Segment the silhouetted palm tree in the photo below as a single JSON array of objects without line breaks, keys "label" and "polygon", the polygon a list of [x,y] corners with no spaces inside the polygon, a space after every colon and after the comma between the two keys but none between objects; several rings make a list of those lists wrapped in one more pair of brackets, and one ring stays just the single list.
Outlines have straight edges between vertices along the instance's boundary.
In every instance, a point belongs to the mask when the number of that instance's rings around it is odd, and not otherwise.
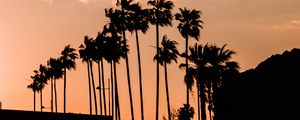
[{"label": "silhouetted palm tree", "polygon": [[[93,59],[98,65],[99,82],[99,87],[97,89],[99,88],[99,93],[100,109],[100,114],[103,115],[102,112],[102,108],[104,108],[104,113],[105,117],[107,115],[106,104],[106,97],[105,90],[104,73],[103,60],[105,57],[106,43],[108,39],[103,33],[98,33],[98,34],[95,40],[95,56],[94,54]],[[102,103],[102,97],[101,92],[103,92],[103,106]],[[101,71],[102,73],[100,75],[100,63],[101,65]],[[101,82],[102,80],[102,84],[101,86]]]},{"label": "silhouetted palm tree", "polygon": [[[172,26],[173,15],[172,14],[171,10],[172,10],[174,5],[172,1],[160,0],[151,0],[147,2],[153,8],[148,10],[149,11],[148,15],[149,14],[148,18],[151,24],[155,24],[156,26],[156,54],[160,53],[159,52],[159,26],[163,26],[161,27],[168,26]],[[157,82],[156,89],[156,120],[158,120],[159,102],[159,64],[157,60],[157,66],[156,64],[157,70],[156,68],[157,74],[157,79],[156,84]]]},{"label": "silhouetted palm tree", "polygon": [[[121,19],[119,19],[121,23],[117,29],[121,31],[122,31],[123,40],[125,45],[126,47],[127,45],[126,35],[125,31],[127,30],[127,26],[126,25],[128,21],[127,18],[128,20],[128,14],[132,5],[133,0],[122,0],[120,1],[118,0],[117,4],[115,5],[120,6],[121,10]],[[133,102],[132,97],[131,82],[130,75],[128,55],[127,51],[124,51],[126,55],[125,57],[126,67],[127,75],[128,85],[129,97],[130,101],[131,115],[131,119],[134,120],[134,115]]]},{"label": "silhouetted palm tree", "polygon": [[64,113],[66,113],[66,75],[67,69],[69,70],[74,69],[74,70],[76,69],[76,65],[75,61],[78,57],[77,53],[75,53],[76,49],[70,47],[70,45],[67,45],[61,53],[61,57],[60,58],[62,63],[62,67],[64,72]]},{"label": "silhouetted palm tree", "polygon": [[[200,120],[200,105],[201,107],[201,118],[204,120],[206,120],[206,99],[207,99],[205,95],[205,82],[207,81],[207,77],[209,73],[208,71],[207,73],[208,67],[208,55],[207,51],[209,50],[209,46],[207,45],[204,46],[196,44],[194,46],[189,48],[191,52],[191,53],[188,57],[191,62],[194,63],[195,66],[191,66],[193,67],[190,69],[194,69],[194,72],[192,74],[194,75],[194,79],[196,79],[197,91],[197,95],[198,113],[198,120]],[[207,84],[206,88],[207,86],[208,90],[208,94],[210,93],[210,89]],[[201,102],[201,106],[200,104],[199,102]]]},{"label": "silhouetted palm tree", "polygon": [[216,106],[217,99],[216,99],[218,90],[223,83],[224,78],[226,72],[235,70],[238,71],[239,67],[237,62],[229,60],[233,57],[232,56],[237,52],[231,50],[225,49],[226,45],[224,45],[221,47],[219,47],[215,45],[211,45],[210,47],[209,45],[208,58],[209,64],[211,65],[210,67],[210,71],[211,77],[210,75],[210,80],[212,84],[212,92],[211,101],[210,101],[212,104],[211,108],[216,115],[217,111]]},{"label": "silhouetted palm tree", "polygon": [[27,87],[27,88],[32,89],[33,93],[33,99],[34,103],[33,108],[35,112],[36,110],[36,93],[39,89],[38,76],[39,78],[38,73],[39,72],[35,70],[34,73],[36,73],[32,76],[31,77],[32,83],[30,83]]},{"label": "silhouetted palm tree", "polygon": [[165,71],[165,83],[167,103],[168,111],[168,120],[171,120],[171,110],[170,106],[169,91],[168,86],[167,69],[167,64],[171,64],[172,60],[173,61],[177,62],[177,57],[179,54],[178,49],[177,51],[176,45],[179,44],[175,41],[171,40],[168,39],[166,35],[165,35],[161,43],[162,47],[159,48],[159,54],[155,55],[154,60],[158,61],[163,67],[164,65]]},{"label": "silhouetted palm tree", "polygon": [[[200,14],[201,12],[194,9],[192,10],[187,10],[185,7],[184,9],[180,8],[179,7],[180,13],[175,13],[175,19],[179,21],[180,22],[178,26],[177,27],[181,34],[186,40],[186,48],[185,55],[184,55],[186,59],[186,74],[188,71],[188,57],[187,59],[188,51],[188,38],[191,37],[195,38],[197,40],[199,39],[200,33],[200,28],[202,28],[201,24],[199,23],[203,23],[200,19]],[[189,90],[188,88],[192,88],[188,86],[187,86],[187,100],[186,104],[189,104]]]},{"label": "silhouetted palm tree", "polygon": [[[57,91],[56,86],[56,80],[62,78],[63,74],[62,64],[60,59],[58,58],[51,58],[47,61],[47,65],[48,67],[46,73],[47,78],[50,79],[51,83],[51,107],[53,112],[53,100],[54,102],[55,104],[55,112],[57,112],[57,94],[56,89]],[[54,91],[54,96],[55,100],[54,101],[53,99],[53,93]]]},{"label": "silhouetted palm tree", "polygon": [[88,75],[89,91],[89,96],[90,110],[90,114],[92,114],[92,108],[91,87],[91,80],[93,84],[94,97],[95,109],[96,115],[97,113],[97,106],[96,95],[94,83],[93,80],[94,82],[93,74],[92,74],[93,72],[92,67],[92,63],[91,59],[94,54],[93,52],[94,52],[92,45],[93,45],[92,40],[94,39],[87,37],[89,36],[85,36],[84,39],[84,44],[81,44],[79,52],[80,53],[80,57],[82,60],[82,62],[86,62],[87,63]]},{"label": "silhouetted palm tree", "polygon": [[194,108],[192,107],[188,104],[184,104],[184,106],[179,109],[178,112],[178,120],[191,120],[193,118],[194,114]]},{"label": "silhouetted palm tree", "polygon": [[37,88],[37,92],[40,92],[40,99],[41,113],[43,108],[42,95],[42,91],[47,83],[47,78],[45,74],[46,70],[46,66],[45,66],[41,64],[40,64],[38,72],[37,70],[34,71],[35,75],[31,77],[33,78],[31,79],[35,79],[33,80],[37,81],[38,85],[37,86],[38,90]]},{"label": "silhouetted palm tree", "polygon": [[139,30],[143,32],[141,33],[146,33],[149,27],[149,22],[147,18],[147,11],[142,9],[139,3],[129,6],[131,7],[128,8],[132,11],[131,12],[127,14],[129,14],[128,18],[127,29],[131,32],[135,32],[136,38],[137,51],[138,59],[139,78],[140,95],[141,113],[141,120],[144,120],[144,114],[143,101],[143,97],[142,80],[142,70],[141,63],[140,52],[139,41],[138,32]]}]

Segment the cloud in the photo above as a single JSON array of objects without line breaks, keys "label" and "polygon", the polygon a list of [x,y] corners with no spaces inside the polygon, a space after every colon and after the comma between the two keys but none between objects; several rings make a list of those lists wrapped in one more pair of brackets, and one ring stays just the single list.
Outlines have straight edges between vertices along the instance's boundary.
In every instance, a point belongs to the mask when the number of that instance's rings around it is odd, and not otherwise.
[{"label": "cloud", "polygon": [[54,0],[41,0],[50,4],[52,4]]},{"label": "cloud", "polygon": [[280,24],[276,24],[271,26],[272,29],[275,30],[292,30],[300,28],[300,19],[295,19],[297,20],[292,20],[284,22]]}]

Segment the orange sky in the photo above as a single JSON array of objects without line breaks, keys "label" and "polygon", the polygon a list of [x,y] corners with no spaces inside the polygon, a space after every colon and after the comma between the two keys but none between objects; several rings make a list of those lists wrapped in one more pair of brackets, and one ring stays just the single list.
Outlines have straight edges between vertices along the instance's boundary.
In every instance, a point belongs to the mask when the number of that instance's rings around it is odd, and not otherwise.
[{"label": "orange sky", "polygon": [[[104,9],[112,5],[113,0],[0,0],[0,98],[3,108],[8,109],[13,109],[32,110],[33,103],[31,90],[27,89],[26,87],[33,72],[41,63],[45,64],[50,57],[58,57],[61,50],[68,44],[77,49],[83,41],[84,34],[94,37],[101,29],[106,20],[104,16]],[[239,62],[241,67],[241,71],[254,67],[260,62],[273,54],[282,52],[300,46],[300,0],[294,0],[221,0],[175,0],[175,12],[181,7],[194,8],[203,12],[202,18],[205,23],[201,36],[200,42],[204,43],[208,42],[220,45],[224,44],[228,44],[228,48],[238,52],[233,59]],[[155,115],[155,64],[152,60],[155,51],[151,46],[155,45],[154,38],[156,29],[152,26],[145,36],[140,34],[141,42],[142,66],[144,85],[145,118],[148,120],[154,119]],[[89,109],[88,97],[86,65],[81,63],[78,59],[76,71],[68,72],[67,105],[67,111],[75,113],[88,113]],[[179,70],[177,64],[172,64],[169,68],[171,106],[176,109],[185,102],[185,89],[183,79],[183,71]],[[135,116],[139,119],[139,101],[137,65],[135,45],[135,37],[127,32],[130,48],[129,57],[133,91],[133,99],[135,108]],[[130,119],[129,99],[128,97],[125,68],[123,60],[119,66],[118,78],[119,77],[122,119],[126,120]],[[162,28],[160,35],[167,34],[170,39],[176,40],[180,43],[179,47],[180,51],[184,50],[184,40],[180,35],[176,27],[178,23],[173,21],[173,28]],[[167,107],[165,100],[164,81],[161,82],[160,118],[166,114]],[[58,79],[59,111],[62,111],[63,93],[62,89],[63,81]],[[46,86],[44,94],[44,105],[49,108],[50,98],[49,87]],[[196,97],[193,95],[191,104],[196,104]],[[108,78],[108,73],[109,67],[105,66]],[[98,79],[96,73],[95,79]]]}]

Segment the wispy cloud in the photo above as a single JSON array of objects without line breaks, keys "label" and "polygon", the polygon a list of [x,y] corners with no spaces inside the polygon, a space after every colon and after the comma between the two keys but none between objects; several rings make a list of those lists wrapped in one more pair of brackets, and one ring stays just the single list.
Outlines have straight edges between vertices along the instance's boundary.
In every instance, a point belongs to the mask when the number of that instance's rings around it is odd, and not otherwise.
[{"label": "wispy cloud", "polygon": [[52,4],[54,0],[41,0],[50,4]]},{"label": "wispy cloud", "polygon": [[280,24],[276,24],[271,26],[272,29],[275,30],[291,30],[295,29],[300,28],[300,19],[295,19],[297,20],[292,20],[284,22]]}]

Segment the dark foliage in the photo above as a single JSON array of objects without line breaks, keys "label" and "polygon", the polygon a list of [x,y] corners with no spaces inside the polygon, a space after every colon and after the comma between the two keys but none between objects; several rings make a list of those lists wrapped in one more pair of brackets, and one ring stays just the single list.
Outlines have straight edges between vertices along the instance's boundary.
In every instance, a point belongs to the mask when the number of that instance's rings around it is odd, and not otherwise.
[{"label": "dark foliage", "polygon": [[277,119],[282,118],[286,119],[290,118],[297,119],[297,114],[294,113],[299,110],[299,88],[297,83],[300,78],[299,72],[300,70],[300,49],[294,49],[290,51],[286,51],[282,54],[277,54],[272,56],[258,65],[255,69],[251,69],[241,73],[238,80],[230,82],[227,87],[223,89],[223,96],[218,95],[218,100],[223,101],[219,106],[220,116],[215,120],[244,120]]}]

